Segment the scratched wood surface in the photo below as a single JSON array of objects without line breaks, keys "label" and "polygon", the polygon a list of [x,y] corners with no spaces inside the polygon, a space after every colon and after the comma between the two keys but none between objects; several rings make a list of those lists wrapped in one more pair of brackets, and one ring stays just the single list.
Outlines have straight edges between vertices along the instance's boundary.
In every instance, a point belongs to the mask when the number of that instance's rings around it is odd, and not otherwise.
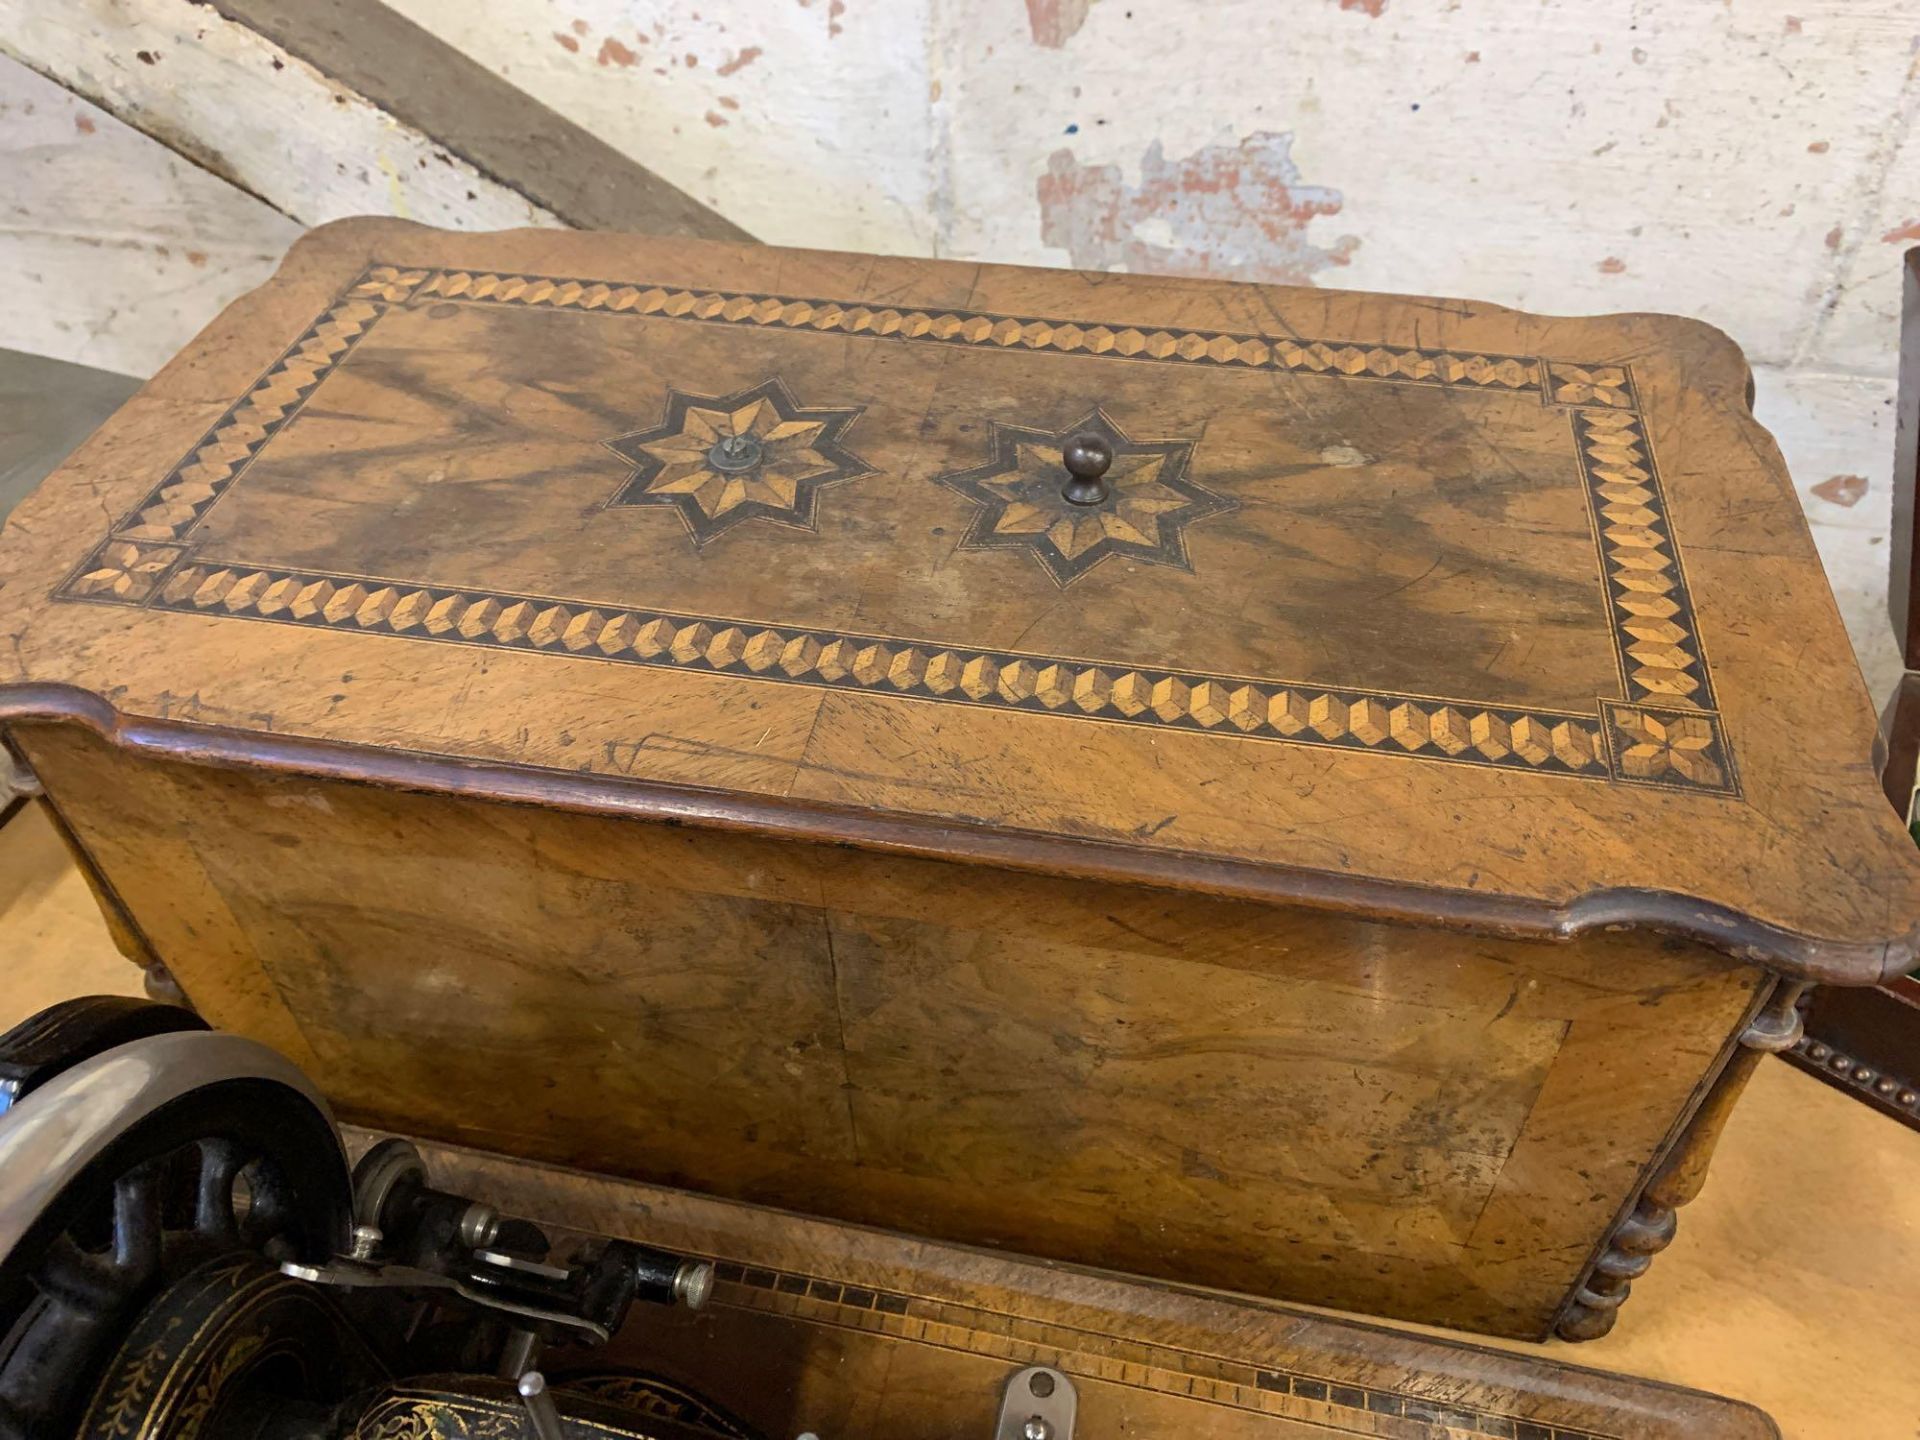
[{"label": "scratched wood surface", "polygon": [[1302,911],[457,799],[141,760],[74,729],[37,725],[18,732],[81,843],[197,1007],[219,1026],[263,1037],[298,1060],[347,1114],[413,1132],[855,1221],[1210,1285],[1520,1336],[1544,1336],[1597,1248],[1713,1075],[1765,977],[1692,944],[1610,934],[1569,946],[1412,931]]},{"label": "scratched wood surface", "polygon": [[[1598,923],[1660,923],[1821,978],[1865,980],[1913,960],[1920,863],[1874,797],[1868,704],[1777,454],[1746,410],[1741,357],[1717,332],[1665,316],[1558,321],[1457,302],[851,257],[593,235],[456,236],[374,220],[325,227],[295,249],[275,283],[231,309],[21,512],[0,557],[6,708],[67,714],[153,746],[170,723],[230,728],[277,764],[314,742],[560,773],[610,809],[657,792],[598,779],[701,788],[706,806],[795,831],[849,834],[848,814],[894,843],[978,853],[1019,841],[1040,866],[1111,872],[1548,934]],[[1112,503],[1081,513],[1059,498],[1058,442],[1092,426],[1117,448]],[[711,444],[738,429],[750,444],[737,473],[708,467]]]},{"label": "scratched wood surface", "polygon": [[[1705,328],[1660,316],[1557,321],[1456,302],[973,267],[591,235],[451,236],[388,221],[317,231],[16,512],[0,555],[0,725],[41,779],[131,956],[170,971],[212,1019],[286,1048],[353,1114],[532,1155],[1011,1249],[1518,1335],[1599,1333],[1701,1163],[1747,1064],[1728,1061],[1777,975],[1865,981],[1912,960],[1920,862],[1881,804],[1867,761],[1872,718],[1777,456],[1745,410],[1740,357]],[[1088,507],[1064,499],[1061,445],[1090,430],[1113,452],[1109,495]]]},{"label": "scratched wood surface", "polygon": [[[1078,1390],[1077,1434],[1188,1434],[1212,1440],[1290,1440],[1293,1436],[1456,1437],[1473,1440],[1765,1440],[1780,1433],[1759,1409],[1702,1393],[1299,1310],[1136,1282],[1113,1275],[1031,1263],[536,1165],[455,1146],[424,1147],[434,1182],[561,1229],[620,1236],[714,1259],[719,1271],[714,1297],[699,1314],[638,1306],[623,1333],[584,1369],[627,1367],[663,1377],[721,1403],[760,1434],[913,1440],[990,1431],[1008,1375],[1029,1364],[1064,1370]],[[375,1137],[349,1130],[355,1150]]]}]

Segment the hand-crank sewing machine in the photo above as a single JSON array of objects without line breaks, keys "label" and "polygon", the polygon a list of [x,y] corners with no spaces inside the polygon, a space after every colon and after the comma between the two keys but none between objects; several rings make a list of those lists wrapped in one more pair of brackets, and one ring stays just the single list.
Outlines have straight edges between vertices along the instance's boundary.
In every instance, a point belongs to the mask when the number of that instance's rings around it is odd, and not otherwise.
[{"label": "hand-crank sewing machine", "polygon": [[[848,1434],[988,1433],[998,1411],[1060,1431],[1064,1413],[1211,1433],[1739,1434],[1752,1417],[1555,1373],[1549,1402],[1525,1363],[1287,1310],[1294,1300],[1528,1339],[1600,1336],[1675,1229],[1751,1067],[1794,1042],[1807,985],[1872,983],[1915,964],[1920,861],[1873,782],[1873,718],[1784,467],[1749,411],[1745,362],[1716,331],[1664,316],[1555,319],[1460,302],[843,256],[567,232],[455,235],[373,220],[323,227],[171,364],[16,512],[0,554],[0,729],[19,788],[41,794],[125,952],[217,1032],[172,1028],[72,1064],[62,1045],[1,1127],[41,1137],[52,1179],[10,1210],[9,1302],[100,1340],[46,1404],[131,1404],[241,1291],[319,1337],[254,1372],[303,1423],[394,1435],[544,1424],[626,1399],[696,1424]],[[601,1334],[659,1364],[617,1384],[534,1353]],[[79,1091],[97,1095],[94,1155],[33,1126]],[[420,1374],[464,1374],[450,1420],[391,1408]],[[354,1183],[317,1098],[353,1124]]]},{"label": "hand-crank sewing machine", "polygon": [[[1759,1411],[1708,1396],[1289,1311],[1072,1273],[431,1146],[333,1128],[325,1099],[279,1054],[169,1005],[101,996],[61,1003],[0,1037],[0,1431],[9,1440],[434,1440],[844,1436],[1072,1440],[1081,1384],[1096,1396],[1095,1434],[1464,1436],[1599,1440],[1604,1436],[1778,1438]],[[501,1211],[486,1195],[624,1233],[590,1234]],[[694,1254],[624,1239],[635,1232],[667,1236]]]},{"label": "hand-crank sewing machine", "polygon": [[624,1433],[637,1416],[659,1437],[748,1434],[722,1410],[659,1381],[624,1373],[574,1375],[566,1384],[566,1419],[537,1365],[545,1347],[609,1342],[636,1302],[700,1308],[715,1280],[712,1263],[620,1240],[559,1235],[432,1186],[419,1149],[398,1137],[375,1142],[351,1170],[322,1098],[296,1069],[258,1042],[210,1033],[189,1010],[105,997],[60,1004],[0,1038],[0,1097],[13,1115],[0,1136],[0,1422],[9,1435],[281,1437],[526,1434],[537,1439]]}]

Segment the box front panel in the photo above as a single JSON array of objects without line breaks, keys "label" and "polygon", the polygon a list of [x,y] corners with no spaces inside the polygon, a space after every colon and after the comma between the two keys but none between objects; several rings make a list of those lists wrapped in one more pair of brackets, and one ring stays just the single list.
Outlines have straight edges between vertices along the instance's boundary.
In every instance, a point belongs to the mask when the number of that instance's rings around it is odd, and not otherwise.
[{"label": "box front panel", "polygon": [[148,939],[211,1021],[273,1042],[311,1070],[344,1113],[379,1125],[816,1213],[1181,1280],[1502,1333],[1541,1335],[1602,1237],[1719,1066],[1762,981],[1760,973],[1681,944],[1615,935],[1554,947],[1382,926],[1327,915],[351,785],[191,767],[131,757],[77,730],[22,726],[17,735],[60,809]]}]

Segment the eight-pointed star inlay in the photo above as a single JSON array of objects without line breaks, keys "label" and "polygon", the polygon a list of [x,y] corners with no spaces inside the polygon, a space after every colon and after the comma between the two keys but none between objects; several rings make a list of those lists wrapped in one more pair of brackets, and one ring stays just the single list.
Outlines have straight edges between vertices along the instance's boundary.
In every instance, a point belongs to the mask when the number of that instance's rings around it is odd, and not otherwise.
[{"label": "eight-pointed star inlay", "polygon": [[[1198,485],[1187,475],[1195,442],[1180,440],[1132,440],[1098,407],[1078,423],[1056,432],[991,422],[990,460],[973,469],[933,477],[979,506],[962,547],[1028,549],[1057,584],[1066,586],[1114,554],[1191,571],[1184,530],[1195,521],[1237,509],[1237,502]],[[1062,449],[1069,437],[1085,432],[1101,435],[1115,455],[1105,477],[1110,492],[1101,503],[1079,506],[1062,493],[1070,478],[1063,466]]]},{"label": "eight-pointed star inlay", "polygon": [[861,408],[801,409],[781,380],[776,376],[755,387],[720,398],[670,391],[662,424],[608,439],[605,445],[637,468],[609,504],[674,506],[698,548],[738,523],[757,518],[793,528],[814,531],[817,493],[825,487],[872,473],[873,468],[840,444],[844,434],[861,413]]}]

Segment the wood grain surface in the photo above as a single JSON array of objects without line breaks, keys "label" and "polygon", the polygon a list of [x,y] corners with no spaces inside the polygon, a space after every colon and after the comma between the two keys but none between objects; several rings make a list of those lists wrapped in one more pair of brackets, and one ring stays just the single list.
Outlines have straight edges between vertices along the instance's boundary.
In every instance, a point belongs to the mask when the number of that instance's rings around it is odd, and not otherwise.
[{"label": "wood grain surface", "polygon": [[[1696,1182],[1755,1047],[1779,1048],[1779,1026],[1749,1026],[1781,975],[1865,982],[1912,961],[1920,866],[1867,766],[1872,717],[1778,458],[1747,412],[1739,354],[1706,328],[1661,316],[1555,321],[1465,303],[961,266],[591,235],[452,236],[386,221],[318,231],[19,508],[0,552],[0,722],[38,776],[130,953],[219,1023],[285,1049],[353,1116],[533,1156],[1050,1257],[1520,1336],[1599,1334]],[[1090,431],[1113,452],[1109,498],[1086,508],[1062,497],[1058,450]]]},{"label": "wood grain surface", "polygon": [[142,760],[70,728],[39,724],[18,734],[105,880],[203,1015],[291,1054],[346,1114],[421,1134],[868,1223],[1188,1281],[1512,1335],[1542,1337],[1716,1076],[1767,977],[1689,943],[1606,934],[1569,946],[1412,931],[1298,910],[479,802]]},{"label": "wood grain surface", "polygon": [[[910,1440],[989,1432],[1006,1378],[1028,1364],[1062,1369],[1079,1391],[1078,1434],[1187,1434],[1214,1440],[1323,1436],[1447,1437],[1486,1440],[1762,1440],[1779,1432],[1759,1409],[1706,1394],[1314,1313],[1017,1260],[540,1166],[452,1146],[424,1147],[434,1182],[556,1227],[628,1238],[713,1258],[720,1271],[713,1299],[700,1314],[639,1307],[610,1349],[581,1363],[589,1371],[623,1364],[665,1377],[723,1404],[766,1436],[813,1434]],[[362,1149],[375,1136],[349,1130],[349,1146]]]},{"label": "wood grain surface", "polygon": [[[1141,879],[1544,935],[1615,923],[1660,924],[1815,978],[1863,981],[1912,963],[1920,862],[1872,798],[1869,708],[1773,446],[1744,408],[1745,366],[1723,336],[1668,316],[1555,321],[1472,304],[531,232],[453,237],[393,222],[350,222],[305,240],[272,286],[231,309],[22,511],[0,556],[6,710],[79,717],[133,746],[199,745],[253,762],[312,769],[330,744],[411,760],[418,783],[504,790],[543,774],[572,802]],[[1124,496],[1096,535],[1047,512],[1046,446],[1097,415],[1123,440]],[[786,428],[741,484],[699,479],[697,436],[725,422]]]}]

